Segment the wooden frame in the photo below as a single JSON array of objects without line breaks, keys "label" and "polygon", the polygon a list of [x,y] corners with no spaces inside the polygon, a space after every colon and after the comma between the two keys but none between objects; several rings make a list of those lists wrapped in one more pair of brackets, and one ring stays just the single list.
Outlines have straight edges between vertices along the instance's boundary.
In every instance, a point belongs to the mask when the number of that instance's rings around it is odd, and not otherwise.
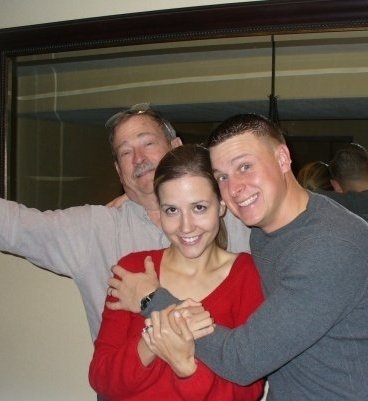
[{"label": "wooden frame", "polygon": [[62,51],[116,46],[171,41],[194,40],[221,37],[234,37],[244,35],[256,35],[366,29],[368,25],[368,8],[365,0],[319,0],[311,1],[271,0],[273,1],[251,2],[225,5],[178,9],[61,22],[0,30],[0,58],[1,72],[0,95],[0,196],[7,197],[7,169],[9,165],[7,150],[8,131],[12,118],[7,111],[8,93],[11,88],[11,78],[12,58],[18,56]]}]

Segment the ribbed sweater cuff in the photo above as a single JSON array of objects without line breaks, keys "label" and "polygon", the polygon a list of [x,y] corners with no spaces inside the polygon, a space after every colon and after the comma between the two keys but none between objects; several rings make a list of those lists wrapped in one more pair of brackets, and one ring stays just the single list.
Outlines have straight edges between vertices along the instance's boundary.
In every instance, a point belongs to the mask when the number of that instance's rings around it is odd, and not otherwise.
[{"label": "ribbed sweater cuff", "polygon": [[181,301],[176,298],[168,291],[165,289],[160,287],[156,290],[154,295],[152,299],[149,303],[146,309],[140,313],[146,318],[149,317],[153,311],[159,311],[164,309],[170,305],[175,304],[176,304]]}]

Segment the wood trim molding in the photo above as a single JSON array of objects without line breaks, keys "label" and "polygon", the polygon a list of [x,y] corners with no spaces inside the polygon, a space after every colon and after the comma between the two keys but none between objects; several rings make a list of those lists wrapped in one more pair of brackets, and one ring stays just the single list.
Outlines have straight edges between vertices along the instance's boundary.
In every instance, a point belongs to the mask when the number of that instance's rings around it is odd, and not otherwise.
[{"label": "wood trim molding", "polygon": [[0,50],[18,54],[43,51],[47,48],[60,50],[125,44],[196,39],[226,36],[291,33],[289,32],[352,29],[357,29],[368,26],[368,9],[366,0],[274,0],[270,1],[239,3],[224,5],[187,8],[95,18],[4,29],[0,31]]}]

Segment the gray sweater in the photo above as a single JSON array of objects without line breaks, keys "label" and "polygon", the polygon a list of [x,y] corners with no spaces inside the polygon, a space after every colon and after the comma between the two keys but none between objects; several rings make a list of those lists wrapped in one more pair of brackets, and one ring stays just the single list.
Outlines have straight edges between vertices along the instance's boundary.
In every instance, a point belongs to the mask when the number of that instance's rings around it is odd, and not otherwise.
[{"label": "gray sweater", "polygon": [[[233,330],[218,326],[213,334],[196,342],[196,356],[221,376],[241,384],[247,384],[263,376],[268,376],[269,388],[267,401],[359,401],[368,400],[368,273],[368,224],[336,203],[321,195],[311,194],[307,210],[288,225],[270,234],[254,227],[251,233],[251,249],[262,278],[266,300],[245,325]],[[155,296],[149,308],[157,307],[161,296]]]},{"label": "gray sweater", "polygon": [[[93,341],[98,333],[101,321],[101,315],[106,297],[107,281],[111,274],[110,268],[123,256],[132,252],[167,247],[169,243],[164,233],[151,222],[144,208],[132,201],[127,201],[119,209],[88,205],[61,210],[41,212],[0,198],[0,250],[8,252],[24,257],[36,265],[62,275],[72,278],[80,291],[86,311]],[[249,250],[249,229],[228,212],[225,219],[229,235],[229,249],[236,252]]]}]

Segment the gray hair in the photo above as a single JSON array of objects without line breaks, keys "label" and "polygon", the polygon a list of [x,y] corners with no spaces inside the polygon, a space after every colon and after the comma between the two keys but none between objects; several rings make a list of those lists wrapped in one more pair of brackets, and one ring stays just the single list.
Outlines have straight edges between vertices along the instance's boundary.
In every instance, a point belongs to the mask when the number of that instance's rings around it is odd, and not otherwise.
[{"label": "gray hair", "polygon": [[106,122],[105,127],[109,129],[109,141],[112,151],[114,159],[116,159],[115,148],[114,150],[113,143],[115,135],[115,130],[117,126],[124,122],[128,120],[132,117],[138,115],[144,115],[148,116],[158,124],[162,129],[168,141],[170,141],[176,138],[176,132],[174,128],[169,121],[163,118],[160,113],[156,111],[151,108],[149,103],[140,103],[134,105],[127,109],[122,110],[110,117]]}]

